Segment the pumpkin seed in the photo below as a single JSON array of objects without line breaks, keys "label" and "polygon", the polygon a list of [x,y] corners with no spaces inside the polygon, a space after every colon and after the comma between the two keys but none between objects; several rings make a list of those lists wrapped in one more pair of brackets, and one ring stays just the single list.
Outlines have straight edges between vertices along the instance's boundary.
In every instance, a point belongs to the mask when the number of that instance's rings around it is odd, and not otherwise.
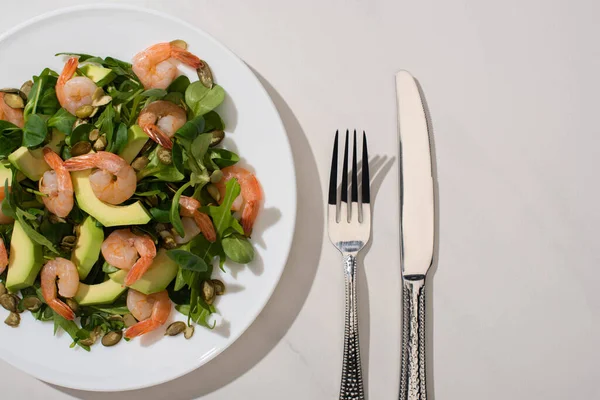
[{"label": "pumpkin seed", "polygon": [[220,199],[220,193],[218,189],[215,185],[211,184],[207,185],[207,190],[211,197],[218,202]]},{"label": "pumpkin seed", "polygon": [[25,102],[22,97],[18,94],[10,93],[6,93],[3,98],[5,103],[10,107],[14,109],[23,109],[25,105]]},{"label": "pumpkin seed", "polygon": [[101,342],[105,347],[115,346],[121,339],[122,337],[122,332],[120,331],[112,331],[103,336]]},{"label": "pumpkin seed", "polygon": [[84,119],[90,117],[93,111],[93,107],[90,105],[82,105],[76,110],[75,115],[79,118]]},{"label": "pumpkin seed", "polygon": [[205,61],[201,60],[201,64],[197,70],[197,74],[200,80],[204,86],[210,89],[214,85],[212,73],[209,66],[208,65]]},{"label": "pumpkin seed", "polygon": [[91,114],[90,114],[89,118],[91,118],[95,116],[99,110],[99,107],[94,107]]},{"label": "pumpkin seed", "polygon": [[186,42],[183,40],[181,40],[177,39],[179,40],[174,40],[170,42],[171,45],[182,49],[185,50],[187,50],[188,46]]},{"label": "pumpkin seed", "polygon": [[33,81],[29,80],[24,83],[23,84],[20,89],[21,93],[23,93],[28,99],[28,97],[33,85]]},{"label": "pumpkin seed", "polygon": [[215,170],[211,175],[210,179],[212,183],[216,183],[220,182],[223,177],[223,174],[221,170]]},{"label": "pumpkin seed", "polygon": [[95,141],[99,138],[100,134],[100,133],[99,129],[93,129],[89,134],[89,140],[91,141]]},{"label": "pumpkin seed", "polygon": [[88,122],[86,119],[78,118],[73,125],[72,129],[74,129],[80,125],[84,124]]},{"label": "pumpkin seed", "polygon": [[184,335],[185,339],[189,339],[193,336],[194,332],[194,327],[195,326],[191,325],[187,327],[184,333]]},{"label": "pumpkin seed", "polygon": [[173,236],[168,236],[164,238],[163,239],[163,247],[168,250],[176,248],[178,245],[176,241]]},{"label": "pumpkin seed", "polygon": [[71,149],[71,154],[73,157],[89,153],[91,151],[92,147],[90,142],[86,141],[80,141],[73,145]]},{"label": "pumpkin seed", "polygon": [[11,312],[4,322],[8,325],[12,327],[18,327],[20,323],[20,316],[18,313],[12,312]]},{"label": "pumpkin seed", "polygon": [[171,323],[166,330],[165,335],[171,336],[175,336],[181,333],[186,330],[186,324],[183,322],[179,321]]},{"label": "pumpkin seed", "polygon": [[70,298],[68,298],[66,299],[66,303],[75,313],[78,311],[79,307],[78,303],[74,300]]},{"label": "pumpkin seed", "polygon": [[157,151],[157,155],[159,160],[162,164],[168,165],[172,164],[172,154],[171,150],[169,150],[163,147],[159,147]]},{"label": "pumpkin seed", "polygon": [[212,133],[212,137],[210,145],[210,147],[213,147],[217,145],[224,139],[225,135],[224,131],[222,130],[216,130],[211,132]]},{"label": "pumpkin seed", "polygon": [[104,106],[108,104],[112,101],[112,97],[108,95],[104,95],[99,98],[95,100],[92,101],[92,106],[95,107],[99,107]]},{"label": "pumpkin seed", "polygon": [[106,147],[107,143],[107,139],[105,135],[101,135],[95,142],[93,146],[93,149],[96,151],[103,151]]},{"label": "pumpkin seed", "polygon": [[7,310],[13,312],[17,312],[17,309],[18,301],[14,295],[6,293],[0,296],[0,305]]},{"label": "pumpkin seed", "polygon": [[212,304],[214,300],[215,296],[215,287],[212,281],[203,281],[201,286],[202,290],[202,297],[208,304]]},{"label": "pumpkin seed", "polygon": [[49,214],[48,219],[52,224],[61,223],[65,223],[66,221],[66,220],[53,214]]},{"label": "pumpkin seed", "polygon": [[138,157],[133,161],[131,165],[136,171],[140,171],[148,165],[149,161],[148,157],[144,156],[139,156],[141,157]]},{"label": "pumpkin seed", "polygon": [[215,279],[213,279],[212,282],[215,289],[215,294],[218,296],[223,295],[225,292],[225,285],[222,281]]},{"label": "pumpkin seed", "polygon": [[24,308],[32,312],[38,311],[41,308],[42,304],[41,300],[36,296],[26,296],[22,301],[23,308]]}]

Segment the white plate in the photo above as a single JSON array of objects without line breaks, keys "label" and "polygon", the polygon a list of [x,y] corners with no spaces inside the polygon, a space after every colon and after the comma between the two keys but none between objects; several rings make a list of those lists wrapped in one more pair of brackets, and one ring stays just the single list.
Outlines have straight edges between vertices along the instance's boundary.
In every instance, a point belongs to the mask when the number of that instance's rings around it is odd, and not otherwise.
[{"label": "white plate", "polygon": [[[249,267],[229,266],[221,277],[232,290],[218,300],[217,307],[225,322],[213,332],[198,326],[192,339],[188,341],[181,337],[163,337],[163,329],[141,338],[109,348],[96,344],[90,353],[69,347],[71,341],[68,335],[52,336],[52,323],[41,323],[25,313],[20,327],[15,330],[0,322],[0,357],[16,367],[44,381],[71,388],[100,391],[128,390],[159,384],[187,373],[206,363],[225,349],[242,334],[255,319],[268,300],[277,284],[286,262],[294,229],[296,209],[296,181],[290,146],[279,116],[267,93],[247,66],[226,48],[204,32],[180,20],[154,12],[137,8],[108,5],[71,8],[36,18],[8,32],[0,38],[0,87],[17,87],[47,66],[57,71],[62,70],[63,58],[53,56],[58,52],[76,52],[115,57],[129,61],[135,53],[156,42],[183,39],[189,43],[191,51],[207,61],[213,70],[216,80],[227,92],[227,99],[219,111],[226,122],[228,137],[226,145],[239,153],[243,159],[255,172],[262,185],[265,197],[264,207],[255,226],[253,241],[257,250],[256,260]],[[171,318],[184,319],[182,315],[174,311]],[[7,311],[1,309],[0,319],[4,320]]]}]

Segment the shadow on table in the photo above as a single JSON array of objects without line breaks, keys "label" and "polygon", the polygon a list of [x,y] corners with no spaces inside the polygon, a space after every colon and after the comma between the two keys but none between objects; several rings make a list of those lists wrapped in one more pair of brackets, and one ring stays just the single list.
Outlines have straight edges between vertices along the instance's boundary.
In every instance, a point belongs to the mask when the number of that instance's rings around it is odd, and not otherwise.
[{"label": "shadow on table", "polygon": [[76,390],[50,385],[54,388],[76,398],[91,400],[115,400],[140,398],[145,400],[168,399],[172,400],[197,398],[218,390],[239,378],[265,357],[281,340],[293,323],[302,308],[314,280],[322,248],[324,219],[324,200],[321,186],[316,161],[305,135],[297,119],[285,101],[267,81],[254,71],[269,94],[278,110],[287,131],[296,166],[298,201],[296,224],[292,247],[287,264],[280,281],[271,298],[257,319],[242,336],[220,355],[206,365],[184,376],[169,382],[149,388],[125,392],[91,392]]}]

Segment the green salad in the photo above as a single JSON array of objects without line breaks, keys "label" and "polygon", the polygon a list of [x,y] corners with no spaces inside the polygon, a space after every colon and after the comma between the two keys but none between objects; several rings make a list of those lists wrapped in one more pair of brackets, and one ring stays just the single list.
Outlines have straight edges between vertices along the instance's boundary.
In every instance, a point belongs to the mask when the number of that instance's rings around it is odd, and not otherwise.
[{"label": "green salad", "polygon": [[[214,329],[215,300],[226,292],[225,283],[213,277],[213,269],[222,268],[227,260],[246,265],[254,259],[254,249],[249,239],[263,199],[260,185],[254,174],[237,165],[240,156],[222,147],[225,125],[216,109],[225,99],[225,90],[215,82],[208,64],[190,52],[183,40],[155,44],[135,55],[130,63],[109,57],[70,53],[56,54],[67,62],[60,73],[47,68],[17,89],[0,89],[0,201],[0,305],[9,312],[5,324],[17,328],[26,310],[38,321],[54,321],[54,332],[61,328],[73,338],[73,345],[89,350],[97,342],[110,346],[155,331],[174,336],[182,333],[189,340],[196,325]],[[198,81],[181,74],[183,69],[197,70]]]}]

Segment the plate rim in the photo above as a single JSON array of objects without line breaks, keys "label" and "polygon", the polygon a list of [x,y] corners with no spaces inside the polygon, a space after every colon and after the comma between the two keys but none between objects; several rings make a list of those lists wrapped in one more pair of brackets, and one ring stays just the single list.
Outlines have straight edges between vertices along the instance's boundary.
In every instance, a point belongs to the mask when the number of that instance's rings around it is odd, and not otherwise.
[{"label": "plate rim", "polygon": [[151,387],[175,380],[192,372],[209,363],[232,345],[251,327],[270,301],[275,290],[279,285],[283,273],[287,266],[292,248],[297,222],[298,195],[297,184],[297,171],[289,135],[278,110],[272,98],[258,77],[244,61],[225,45],[209,33],[197,26],[171,14],[151,8],[129,4],[109,3],[91,3],[79,5],[63,7],[37,15],[17,24],[0,35],[0,43],[24,29],[40,21],[75,12],[89,10],[125,10],[141,12],[163,18],[179,24],[205,37],[228,54],[243,69],[247,71],[265,96],[269,104],[275,112],[276,119],[275,123],[279,126],[285,136],[286,150],[291,154],[293,185],[293,190],[291,213],[292,211],[291,228],[284,239],[278,243],[285,243],[285,258],[284,263],[275,277],[273,284],[270,288],[268,294],[252,316],[251,321],[236,334],[231,336],[226,344],[212,352],[207,356],[199,358],[197,363],[190,364],[190,368],[186,368],[179,372],[164,379],[159,379],[150,383],[133,385],[119,388],[91,387],[78,385],[64,381],[54,381],[48,380],[36,373],[25,370],[0,354],[0,359],[15,368],[29,375],[48,383],[71,389],[94,392],[122,392],[142,389]]}]

